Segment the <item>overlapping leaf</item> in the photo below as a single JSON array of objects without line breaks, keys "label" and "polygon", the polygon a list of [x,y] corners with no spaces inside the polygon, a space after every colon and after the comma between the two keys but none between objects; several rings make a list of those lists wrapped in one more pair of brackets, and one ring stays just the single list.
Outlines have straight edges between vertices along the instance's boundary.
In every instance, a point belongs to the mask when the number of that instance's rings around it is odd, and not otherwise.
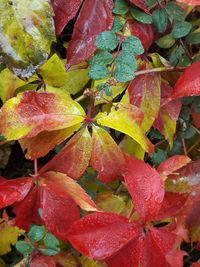
[{"label": "overlapping leaf", "polygon": [[52,5],[54,12],[54,18],[56,35],[60,35],[65,26],[70,20],[74,18],[82,2],[82,0],[74,0],[70,1],[66,0],[51,0]]},{"label": "overlapping leaf", "polygon": [[128,156],[126,158],[126,162],[125,181],[128,189],[135,204],[136,209],[144,221],[150,220],[154,218],[157,214],[161,207],[164,196],[164,184],[158,172],[149,165],[141,160]]},{"label": "overlapping leaf", "polygon": [[115,179],[121,175],[124,169],[124,158],[122,153],[119,147],[118,146],[109,134],[108,132],[101,128],[93,125],[92,143],[91,164],[93,168],[97,170],[99,175],[99,179],[104,182],[109,182]]},{"label": "overlapping leaf", "polygon": [[67,63],[71,65],[77,64],[84,60],[88,59],[94,52],[96,48],[95,43],[96,38],[99,34],[103,32],[111,29],[113,21],[112,12],[113,4],[113,0],[104,0],[100,1],[96,0],[92,1],[90,0],[86,0],[83,5],[73,31],[72,38],[69,44],[67,51]]},{"label": "overlapping leaf", "polygon": [[152,152],[153,151],[153,147],[149,140],[148,140],[140,126],[143,118],[143,114],[142,113],[136,106],[130,105],[124,106],[126,105],[119,104],[117,108],[112,108],[111,112],[108,115],[103,113],[99,113],[97,117],[97,123],[101,125],[109,127],[124,133],[130,136],[131,137],[140,144],[143,149],[148,152]]},{"label": "overlapping leaf", "polygon": [[5,103],[1,110],[0,118],[0,122],[1,132],[8,140],[19,139],[25,137],[34,137],[38,134],[43,131],[50,131],[62,129],[72,126],[81,122],[84,120],[84,111],[79,104],[71,100],[69,96],[65,95],[65,99],[63,94],[47,93],[39,93],[32,91],[27,91],[17,95],[17,97],[12,98]]},{"label": "overlapping leaf", "polygon": [[28,0],[24,2],[18,0],[13,3],[6,0],[2,0],[0,4],[1,21],[0,42],[0,52],[3,58],[4,63],[16,74],[24,78],[29,78],[36,70],[41,63],[46,60],[50,51],[51,43],[55,40],[52,9],[48,0],[41,1],[35,0]]},{"label": "overlapping leaf", "polygon": [[160,87],[160,77],[156,73],[150,74],[152,73],[148,74],[141,75],[135,78],[129,85],[128,90],[130,99],[130,103],[139,107],[143,113],[144,114],[144,118],[141,127],[145,130],[143,131],[148,131],[157,116],[160,106],[160,100],[161,96]]}]

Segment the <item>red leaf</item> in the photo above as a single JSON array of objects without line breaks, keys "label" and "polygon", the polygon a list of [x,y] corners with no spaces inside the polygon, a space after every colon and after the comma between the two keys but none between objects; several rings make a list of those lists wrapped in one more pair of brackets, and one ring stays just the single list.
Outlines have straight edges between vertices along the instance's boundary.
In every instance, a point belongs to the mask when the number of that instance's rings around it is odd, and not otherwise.
[{"label": "red leaf", "polygon": [[11,205],[16,202],[18,202],[24,199],[30,190],[33,184],[33,180],[32,179],[28,177],[15,179],[13,180],[7,180],[1,177],[0,182],[0,208],[2,208]]},{"label": "red leaf", "polygon": [[34,256],[31,261],[30,266],[31,267],[56,267],[56,264],[53,258],[54,257],[42,255],[37,255],[39,256]]},{"label": "red leaf", "polygon": [[71,65],[77,64],[84,60],[88,59],[92,55],[96,49],[95,45],[95,41],[97,36],[104,31],[110,30],[113,22],[112,10],[113,6],[113,0],[85,0],[77,20],[75,24],[71,40],[68,47],[67,52],[67,63]]},{"label": "red leaf", "polygon": [[177,2],[184,3],[189,5],[200,6],[200,0],[177,0]]},{"label": "red leaf", "polygon": [[82,0],[51,0],[51,2],[54,12],[55,16],[54,17],[55,27],[56,35],[60,35],[63,30],[65,26],[70,20],[74,18],[82,2]]},{"label": "red leaf", "polygon": [[169,158],[160,164],[157,170],[161,175],[163,175],[167,176],[171,174],[182,167],[188,164],[191,160],[190,158],[184,155],[176,155],[174,156]]},{"label": "red leaf", "polygon": [[38,186],[37,184],[30,192],[23,201],[14,205],[14,209],[13,210],[16,215],[15,222],[15,223],[18,227],[23,229],[28,230],[29,227],[31,223],[42,224],[43,222],[39,215],[39,210],[40,206],[39,201],[40,201],[39,197]]},{"label": "red leaf", "polygon": [[92,167],[98,171],[99,178],[101,181],[106,183],[111,181],[119,177],[122,173],[124,169],[124,157],[122,152],[118,146],[109,134],[108,132],[101,128],[96,126],[93,127],[92,144],[91,163]]},{"label": "red leaf", "polygon": [[69,228],[72,223],[80,218],[80,215],[79,210],[76,204],[69,195],[65,194],[65,197],[59,195],[54,193],[51,187],[51,190],[47,187],[45,186],[41,188],[40,193],[40,202],[42,210],[42,217],[45,223],[47,229],[52,233],[59,239],[63,241],[67,241],[67,232]]},{"label": "red leaf", "polygon": [[184,205],[188,197],[188,194],[182,194],[176,193],[166,192],[164,198],[161,208],[158,213],[156,217],[156,220],[161,220],[172,217],[176,215],[177,215],[180,210]]},{"label": "red leaf", "polygon": [[134,4],[134,5],[138,7],[148,14],[150,14],[150,13],[147,6],[146,5],[144,0],[130,0],[130,2]]},{"label": "red leaf", "polygon": [[158,212],[161,207],[164,196],[164,185],[163,181],[156,170],[151,167],[150,165],[145,163],[141,160],[128,156],[126,156],[126,164],[125,181],[128,189],[135,204],[135,208],[145,222],[149,220],[154,219]]},{"label": "red leaf", "polygon": [[97,208],[95,204],[90,197],[86,193],[82,187],[75,181],[66,175],[62,173],[50,171],[52,172],[43,173],[39,181],[42,183],[42,186],[47,188],[51,191],[53,192],[60,197],[67,198],[68,201],[68,196],[70,196],[76,203],[78,205],[84,210],[89,211],[97,211]]},{"label": "red leaf", "polygon": [[86,256],[91,257],[98,260],[102,260],[112,255],[118,251],[132,240],[138,237],[141,231],[141,226],[136,222],[129,222],[127,218],[118,215],[113,213],[105,213],[96,213],[90,214],[84,217],[80,220],[74,223],[69,231],[68,237],[73,246]]},{"label": "red leaf", "polygon": [[177,82],[170,98],[172,100],[177,98],[195,95],[200,95],[200,74],[199,76],[200,70],[200,61],[197,61],[190,66],[186,68],[182,75],[180,77]]},{"label": "red leaf", "polygon": [[86,128],[81,131],[75,134],[59,153],[40,170],[40,175],[48,170],[54,170],[69,175],[71,178],[76,179],[80,178],[81,176],[85,171],[89,164],[90,157],[91,153],[91,138],[87,128]]},{"label": "red leaf", "polygon": [[192,113],[191,111],[191,117],[192,115],[193,122],[196,128],[200,128],[200,114],[193,111]]},{"label": "red leaf", "polygon": [[128,25],[130,29],[131,34],[139,38],[143,46],[145,51],[148,51],[149,47],[150,47],[154,40],[154,29],[152,25],[146,24],[141,23],[136,21],[132,19],[128,20]]}]

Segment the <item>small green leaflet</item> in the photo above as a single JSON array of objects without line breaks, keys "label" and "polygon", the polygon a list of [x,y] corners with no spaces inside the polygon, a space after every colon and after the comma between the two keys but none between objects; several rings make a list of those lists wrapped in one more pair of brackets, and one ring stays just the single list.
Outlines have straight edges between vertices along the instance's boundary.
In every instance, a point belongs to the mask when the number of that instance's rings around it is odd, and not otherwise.
[{"label": "small green leaflet", "polygon": [[168,4],[167,2],[166,8],[165,6],[167,12],[171,18],[177,21],[183,21],[185,16],[185,12],[184,11],[180,6],[173,2],[169,2]]},{"label": "small green leaflet", "polygon": [[19,252],[25,256],[27,256],[31,254],[34,250],[34,247],[26,242],[21,240],[16,243],[16,248]]},{"label": "small green leaflet", "polygon": [[59,247],[57,246],[59,246],[59,242],[57,238],[53,235],[49,233],[47,233],[44,239],[44,243],[46,248],[55,250],[60,251]]},{"label": "small green leaflet", "polygon": [[113,13],[120,15],[124,15],[128,12],[129,6],[127,1],[125,0],[115,0],[115,4],[114,6]]},{"label": "small green leaflet", "polygon": [[90,67],[91,66],[95,64],[103,65],[111,63],[113,58],[112,54],[107,51],[100,51],[96,53],[92,58],[89,63],[90,63]]},{"label": "small green leaflet", "polygon": [[192,28],[192,24],[186,21],[182,21],[184,22],[177,22],[175,23],[171,33],[172,36],[177,39],[179,38],[186,37],[184,36],[188,35]]},{"label": "small green leaflet", "polygon": [[112,25],[111,32],[115,33],[121,31],[123,27],[123,23],[121,19],[119,17],[115,17],[114,20],[113,27]]},{"label": "small green leaflet", "polygon": [[163,36],[156,41],[156,44],[160,47],[166,49],[167,49],[173,46],[175,42],[175,39],[169,34],[164,36]]},{"label": "small green leaflet", "polygon": [[137,64],[136,60],[132,54],[128,52],[124,51],[121,51],[115,62],[114,67],[114,76],[117,81],[122,82],[126,82],[131,80],[135,78],[134,72],[137,68]]},{"label": "small green leaflet", "polygon": [[200,32],[194,32],[190,34],[186,37],[186,39],[185,40],[187,44],[191,44],[189,45],[196,44],[200,44]]},{"label": "small green leaflet", "polygon": [[158,32],[161,33],[165,32],[166,28],[167,28],[168,18],[167,14],[165,10],[166,9],[158,9],[154,11],[153,11],[152,15],[153,23]]},{"label": "small green leaflet", "polygon": [[57,254],[59,251],[51,249],[49,249],[39,248],[38,250],[43,254],[48,256],[52,256]]},{"label": "small green leaflet", "polygon": [[128,37],[127,37],[125,41],[122,44],[122,50],[129,53],[133,53],[135,55],[139,55],[144,53],[144,49],[141,43],[140,39],[139,39],[135,36],[130,36]]},{"label": "small green leaflet", "polygon": [[143,23],[146,24],[152,24],[153,20],[152,21],[152,16],[149,15],[144,12],[143,12],[139,9],[135,7],[132,7],[131,9],[131,13],[132,17],[138,21]]},{"label": "small green leaflet", "polygon": [[32,225],[31,226],[27,234],[28,238],[33,242],[37,242],[41,240],[44,236],[46,231],[45,232],[45,228],[44,226]]},{"label": "small green leaflet", "polygon": [[89,74],[89,77],[95,80],[99,80],[103,79],[109,75],[109,73],[108,69],[106,65],[93,64],[90,68],[89,71],[88,76]]},{"label": "small green leaflet", "polygon": [[101,84],[97,85],[96,89],[97,87],[97,90],[102,91],[100,90],[104,91],[107,96],[111,96],[112,94],[111,88],[109,84],[107,83],[99,83]]},{"label": "small green leaflet", "polygon": [[104,31],[106,32],[103,32],[99,35],[97,36],[95,46],[96,44],[96,47],[102,50],[111,50],[111,51],[115,49],[117,47],[118,43],[117,37],[116,36],[113,32],[109,31]]}]

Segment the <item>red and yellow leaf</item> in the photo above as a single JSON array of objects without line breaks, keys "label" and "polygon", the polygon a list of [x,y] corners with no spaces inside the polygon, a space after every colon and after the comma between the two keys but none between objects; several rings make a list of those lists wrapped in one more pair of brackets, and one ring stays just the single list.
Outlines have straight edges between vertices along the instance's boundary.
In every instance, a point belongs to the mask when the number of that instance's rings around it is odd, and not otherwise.
[{"label": "red and yellow leaf", "polygon": [[47,92],[42,93],[38,93],[33,91],[27,91],[17,95],[17,97],[12,98],[5,103],[1,110],[0,118],[0,122],[1,132],[8,140],[19,139],[25,137],[33,137],[43,131],[50,131],[62,129],[75,125],[83,121],[85,113],[81,106],[76,102],[71,100],[69,96],[68,97],[66,93],[66,98],[63,98],[64,94],[47,93]]},{"label": "red and yellow leaf", "polygon": [[91,164],[94,169],[98,171],[99,179],[103,182],[109,182],[116,179],[121,175],[124,170],[124,157],[122,151],[112,138],[107,131],[99,127],[93,125],[92,143]]},{"label": "red and yellow leaf", "polygon": [[91,154],[91,138],[90,133],[89,133],[87,128],[83,128],[80,132],[76,133],[64,147],[59,153],[40,170],[40,174],[48,170],[53,170],[61,172],[66,174],[71,177],[71,178],[76,179],[80,178],[81,176],[85,171],[89,164],[89,162]]}]

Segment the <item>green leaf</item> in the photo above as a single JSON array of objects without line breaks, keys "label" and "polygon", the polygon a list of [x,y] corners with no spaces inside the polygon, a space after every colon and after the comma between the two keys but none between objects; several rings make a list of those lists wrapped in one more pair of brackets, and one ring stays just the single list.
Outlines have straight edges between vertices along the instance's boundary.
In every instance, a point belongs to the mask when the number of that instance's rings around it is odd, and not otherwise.
[{"label": "green leaf", "polygon": [[177,39],[179,38],[186,37],[184,36],[188,35],[192,28],[192,24],[186,21],[182,21],[184,22],[177,22],[175,23],[171,33],[172,36]]},{"label": "green leaf", "polygon": [[107,83],[100,83],[102,84],[98,84],[96,88],[98,88],[96,89],[100,91],[103,90],[105,92],[106,96],[111,96],[112,95],[112,91],[110,85]]},{"label": "green leaf", "polygon": [[155,167],[159,166],[161,162],[162,162],[167,159],[167,152],[158,148],[157,147],[156,152],[152,153],[150,156],[150,160],[154,166]]},{"label": "green leaf", "polygon": [[51,234],[49,233],[47,233],[44,238],[44,243],[46,248],[55,250],[59,251],[60,250],[58,246],[59,246],[59,242],[57,238]]},{"label": "green leaf", "polygon": [[124,15],[128,12],[129,6],[127,1],[125,0],[115,0],[115,4],[114,6],[113,13],[120,15]]},{"label": "green leaf", "polygon": [[117,47],[118,43],[117,37],[116,36],[113,32],[109,31],[104,31],[106,32],[102,32],[99,36],[97,36],[95,44],[96,44],[96,47],[102,50],[113,50]]},{"label": "green leaf", "polygon": [[200,44],[200,32],[194,32],[190,34],[186,37],[185,41],[186,43],[191,45],[194,44]]},{"label": "green leaf", "polygon": [[89,77],[95,80],[99,80],[103,79],[109,75],[109,72],[107,67],[103,65],[102,65],[95,64],[91,66],[89,70]]},{"label": "green leaf", "polygon": [[131,13],[132,17],[138,21],[143,23],[146,24],[152,24],[153,20],[152,21],[152,16],[149,15],[144,12],[143,12],[139,9],[136,7],[132,7],[131,9]]},{"label": "green leaf", "polygon": [[175,39],[169,34],[164,36],[163,36],[156,41],[156,44],[160,47],[166,49],[167,49],[173,46],[175,42]]},{"label": "green leaf", "polygon": [[114,22],[112,27],[111,30],[114,34],[115,33],[121,31],[123,27],[123,21],[118,17],[114,17]]},{"label": "green leaf", "polygon": [[135,36],[131,36],[127,37],[125,41],[122,44],[122,50],[127,52],[132,53],[135,55],[139,55],[144,53],[144,49],[141,43],[140,39]]},{"label": "green leaf", "polygon": [[37,242],[41,240],[44,237],[45,233],[45,228],[44,226],[32,225],[31,226],[27,234],[28,238],[33,242]]},{"label": "green leaf", "polygon": [[137,64],[136,60],[133,55],[127,52],[123,51],[121,51],[119,55],[115,61],[114,66],[114,76],[117,81],[122,82],[126,82],[131,80],[135,78],[134,72],[137,68]]},{"label": "green leaf", "polygon": [[181,47],[176,47],[172,52],[169,57],[169,60],[172,65],[175,66],[181,62],[183,57],[185,54],[185,52],[183,48]]},{"label": "green leaf", "polygon": [[60,248],[59,250],[47,249],[39,248],[38,250],[43,254],[48,256],[52,256],[55,255],[60,252]]},{"label": "green leaf", "polygon": [[99,51],[101,52],[97,52],[93,57],[90,62],[90,66],[96,64],[101,65],[105,65],[111,63],[113,58],[112,54],[106,51]]},{"label": "green leaf", "polygon": [[19,252],[25,256],[27,256],[31,254],[34,250],[34,247],[26,242],[25,241],[21,241],[21,240],[17,242],[15,246],[16,246],[16,248]]},{"label": "green leaf", "polygon": [[180,6],[173,2],[168,2],[170,3],[167,3],[166,7],[165,7],[167,11],[167,12],[171,18],[177,21],[183,21],[185,17],[185,13],[184,11]]},{"label": "green leaf", "polygon": [[193,105],[194,111],[199,114],[200,114],[200,97],[195,97],[195,99]]},{"label": "green leaf", "polygon": [[29,78],[36,70],[40,64],[41,64],[47,59],[50,52],[51,44],[55,39],[53,16],[52,8],[49,0],[25,0],[27,1],[15,0],[14,2],[6,0],[0,0],[0,15],[1,13],[0,22],[1,27],[0,34],[0,53],[4,62],[17,76],[21,76],[23,78]]},{"label": "green leaf", "polygon": [[155,27],[159,33],[162,33],[166,31],[168,21],[168,17],[166,12],[165,9],[158,9],[154,11],[153,11],[152,15],[153,23]]}]

